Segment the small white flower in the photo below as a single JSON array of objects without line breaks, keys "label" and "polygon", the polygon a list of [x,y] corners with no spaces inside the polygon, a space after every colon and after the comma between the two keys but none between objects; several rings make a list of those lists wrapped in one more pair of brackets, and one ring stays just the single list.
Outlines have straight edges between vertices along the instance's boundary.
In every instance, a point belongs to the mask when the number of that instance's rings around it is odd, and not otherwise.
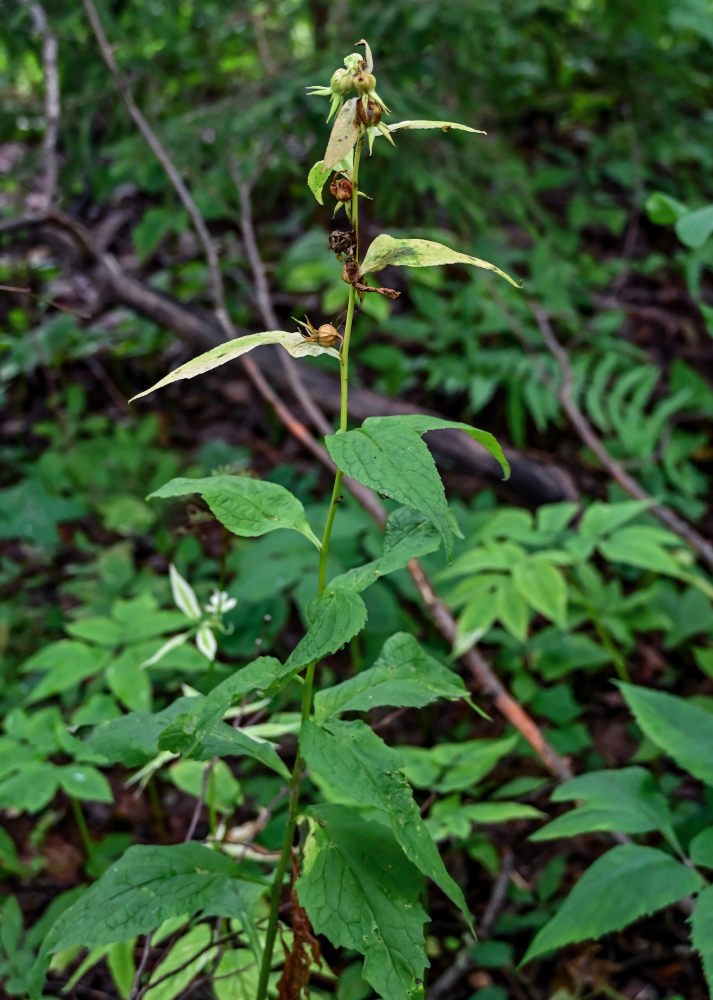
[{"label": "small white flower", "polygon": [[210,614],[221,615],[226,613],[236,606],[237,602],[236,598],[232,598],[224,591],[214,590],[209,601],[205,606],[205,610]]}]

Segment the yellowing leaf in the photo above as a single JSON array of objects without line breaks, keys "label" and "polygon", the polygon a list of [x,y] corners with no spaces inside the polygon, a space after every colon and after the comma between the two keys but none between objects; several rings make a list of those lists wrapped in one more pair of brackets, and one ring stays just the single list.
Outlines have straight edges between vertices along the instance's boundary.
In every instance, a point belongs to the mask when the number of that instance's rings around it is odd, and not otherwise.
[{"label": "yellowing leaf", "polygon": [[151,387],[132,397],[130,403],[164,386],[183,379],[189,379],[220,366],[260,346],[277,344],[285,349],[293,357],[315,356],[326,353],[338,359],[339,353],[333,348],[325,348],[316,343],[306,340],[299,332],[271,331],[244,336],[219,345],[180,366]]},{"label": "yellowing leaf", "polygon": [[396,239],[385,233],[375,239],[370,246],[361,266],[361,275],[380,270],[389,265],[422,267],[457,263],[466,264],[493,271],[503,277],[515,287],[521,287],[519,283],[493,264],[478,258],[458,252],[442,244],[433,241],[418,239]]},{"label": "yellowing leaf", "polygon": [[414,120],[406,120],[388,126],[389,131],[393,132],[399,130],[414,130],[437,129],[447,132],[451,129],[486,135],[487,133],[482,130],[477,129],[458,123],[448,121]]}]

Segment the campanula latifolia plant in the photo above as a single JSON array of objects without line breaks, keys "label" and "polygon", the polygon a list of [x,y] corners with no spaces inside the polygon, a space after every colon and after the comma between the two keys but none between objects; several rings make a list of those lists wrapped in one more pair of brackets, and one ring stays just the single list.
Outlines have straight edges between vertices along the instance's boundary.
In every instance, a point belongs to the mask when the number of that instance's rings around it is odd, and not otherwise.
[{"label": "campanula latifolia plant", "polygon": [[[239,475],[173,479],[151,495],[161,499],[199,494],[218,520],[235,535],[253,537],[277,530],[299,531],[315,548],[315,582],[306,631],[284,662],[267,655],[239,667],[204,695],[190,689],[169,708],[152,715],[133,713],[98,728],[90,740],[96,752],[115,755],[122,739],[196,762],[237,756],[239,768],[257,763],[285,782],[288,806],[282,817],[280,850],[259,852],[245,839],[236,847],[215,828],[208,843],[132,847],[54,924],[45,944],[47,954],[80,945],[97,948],[155,932],[171,918],[217,917],[234,932],[240,986],[258,1000],[271,995],[298,997],[308,982],[310,966],[320,961],[317,935],[363,957],[363,977],[384,1000],[422,996],[425,967],[423,877],[433,881],[473,927],[464,893],[446,869],[405,777],[399,751],[388,746],[364,719],[363,713],[378,706],[421,707],[439,699],[468,698],[462,679],[423,650],[412,636],[400,632],[388,639],[374,665],[332,686],[319,687],[320,665],[366,628],[367,612],[361,593],[379,578],[442,544],[450,561],[457,527],[423,434],[444,428],[459,428],[483,445],[509,474],[499,442],[487,431],[429,416],[370,417],[359,427],[349,427],[348,392],[351,336],[361,305],[367,294],[396,299],[400,291],[371,282],[374,274],[389,266],[426,267],[454,262],[487,269],[517,284],[492,264],[434,241],[379,235],[364,249],[358,224],[363,153],[381,154],[401,130],[478,131],[449,121],[390,121],[390,110],[379,92],[370,48],[364,40],[332,75],[328,86],[310,88],[313,94],[330,98],[329,119],[334,119],[324,155],[309,171],[308,186],[321,205],[326,184],[335,200],[335,220],[324,251],[333,253],[345,283],[346,315],[343,331],[335,315],[293,330],[273,330],[239,337],[183,364],[140,395],[218,367],[262,345],[277,345],[299,359],[322,354],[340,368],[341,404],[338,428],[324,440],[337,469],[324,525],[310,525],[301,502],[282,485]],[[386,524],[382,555],[329,579],[330,540],[346,475],[396,502]],[[242,726],[247,706],[259,703],[263,711],[279,693],[281,705],[294,694],[301,704],[289,743]],[[195,601],[194,616],[212,650],[213,630]],[[224,973],[225,956],[215,952],[216,979]]]}]

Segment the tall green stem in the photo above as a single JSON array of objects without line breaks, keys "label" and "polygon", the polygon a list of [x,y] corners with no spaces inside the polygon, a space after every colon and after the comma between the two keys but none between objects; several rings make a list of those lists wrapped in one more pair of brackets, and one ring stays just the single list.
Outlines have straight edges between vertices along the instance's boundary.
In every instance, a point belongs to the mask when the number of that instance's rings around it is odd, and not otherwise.
[{"label": "tall green stem", "polygon": [[[268,983],[277,928],[281,893],[290,860],[297,820],[299,800],[299,788],[303,771],[303,763],[300,756],[301,731],[296,750],[296,755],[289,786],[288,815],[282,849],[271,889],[270,907],[256,1000],[266,1000]],[[343,342],[340,353],[340,414],[339,431],[348,430],[348,366],[350,339],[354,318],[356,295],[354,287],[350,285],[348,305]],[[321,544],[318,583],[318,598],[323,595],[326,584],[326,573],[330,539],[339,499],[343,476],[343,471],[337,468]],[[356,144],[352,182],[351,219],[355,234],[356,256],[358,261],[358,174],[362,142],[361,137]],[[311,715],[314,679],[317,663],[313,662],[306,667],[302,692],[301,717],[301,728]]]}]

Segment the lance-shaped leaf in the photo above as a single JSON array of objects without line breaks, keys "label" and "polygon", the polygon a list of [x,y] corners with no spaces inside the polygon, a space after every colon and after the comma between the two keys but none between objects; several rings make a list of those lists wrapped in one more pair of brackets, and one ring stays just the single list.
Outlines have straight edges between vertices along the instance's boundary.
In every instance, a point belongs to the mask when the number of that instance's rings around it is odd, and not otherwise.
[{"label": "lance-shaped leaf", "polygon": [[364,955],[363,977],[384,1000],[402,1000],[417,995],[416,990],[428,963],[424,947],[423,927],[427,917],[419,902],[420,881],[417,870],[406,858],[391,832],[379,824],[366,821],[354,810],[337,805],[322,805],[311,810],[310,832],[305,843],[301,876],[296,884],[296,891],[315,931],[326,935],[335,946],[353,949]]},{"label": "lance-shaped leaf", "polygon": [[615,847],[595,861],[579,879],[574,888],[555,915],[536,935],[522,961],[526,962],[537,956],[568,944],[599,937],[622,928],[633,922],[701,889],[704,884],[699,874],[658,849],[631,844]]},{"label": "lance-shaped leaf", "polygon": [[92,947],[128,939],[151,931],[171,917],[192,915],[201,911],[206,915],[237,915],[245,911],[248,899],[253,900],[262,892],[258,879],[243,872],[235,862],[224,855],[195,842],[170,846],[133,845],[67,910],[60,916],[50,930],[43,947],[46,953],[77,946]]},{"label": "lance-shaped leaf", "polygon": [[372,242],[361,265],[361,275],[380,270],[387,266],[399,266],[422,267],[451,264],[466,264],[495,272],[516,287],[521,287],[519,283],[493,264],[478,258],[458,252],[443,244],[423,239],[396,239],[386,234],[381,234]]},{"label": "lance-shaped leaf", "polygon": [[420,557],[436,550],[439,546],[441,541],[437,531],[431,521],[420,512],[407,507],[401,507],[391,513],[386,524],[382,556],[361,566],[355,567],[331,580],[331,586],[343,587],[361,592],[375,582],[382,576],[403,568],[411,559]]},{"label": "lance-shaped leaf", "polygon": [[332,720],[319,726],[307,721],[302,728],[301,751],[311,772],[319,777],[333,793],[346,802],[377,810],[383,823],[390,827],[409,860],[425,875],[434,881],[470,921],[470,917],[462,891],[446,870],[437,848],[421,816],[407,779],[399,768],[400,758],[398,752],[387,746],[364,722]]},{"label": "lance-shaped leaf", "polygon": [[179,753],[197,760],[209,760],[215,757],[246,756],[258,761],[284,778],[289,781],[289,772],[279,756],[273,744],[261,738],[257,738],[248,732],[235,728],[222,722],[217,723],[202,739],[196,740],[190,730],[192,720],[180,716],[161,733],[158,742],[159,750]]},{"label": "lance-shaped leaf", "polygon": [[341,470],[363,484],[425,514],[435,526],[444,541],[447,556],[450,561],[453,548],[453,525],[442,484],[431,455],[421,436],[429,431],[441,429],[461,429],[489,451],[502,467],[505,475],[509,475],[509,466],[500,446],[491,434],[465,424],[423,415],[400,416],[367,418],[361,428],[328,436],[325,440],[329,453]]},{"label": "lance-shaped leaf", "polygon": [[330,136],[324,158],[322,162],[324,170],[333,170],[339,162],[349,155],[360,132],[360,126],[356,116],[356,111],[358,98],[351,98],[345,102],[334,123]]},{"label": "lance-shaped leaf", "polygon": [[243,476],[232,475],[207,477],[194,479],[184,478],[173,479],[149,495],[149,499],[156,498],[170,498],[195,493],[202,496],[217,519],[231,532],[241,537],[256,537],[281,528],[286,528],[298,531],[320,548],[320,543],[307,521],[303,505],[293,494],[278,484]]},{"label": "lance-shaped leaf", "polygon": [[551,800],[555,802],[580,800],[577,808],[558,817],[531,835],[530,839],[536,841],[573,836],[586,832],[614,830],[624,833],[642,833],[658,829],[671,841],[675,842],[671,815],[664,797],[658,790],[650,773],[642,767],[628,767],[617,770],[592,771],[565,782],[552,792]]},{"label": "lance-shaped leaf", "polygon": [[315,715],[317,722],[348,711],[367,711],[378,706],[409,707],[422,707],[440,698],[451,700],[468,699],[467,690],[461,678],[423,650],[417,641],[408,633],[397,633],[387,640],[377,661],[371,669],[365,670],[346,681],[317,693],[315,700]]},{"label": "lance-shaped leaf", "polygon": [[330,587],[322,596],[311,603],[308,609],[309,628],[307,632],[295,648],[286,663],[283,672],[285,676],[295,672],[307,665],[335,652],[362,630],[366,622],[367,614],[366,607],[359,594],[351,590]]},{"label": "lance-shaped leaf", "polygon": [[317,356],[325,353],[337,358],[340,356],[335,349],[322,347],[317,343],[306,340],[299,332],[271,331],[262,333],[247,335],[219,345],[180,366],[149,388],[131,398],[131,402],[169,384],[184,379],[189,379],[220,366],[260,346],[276,344],[284,348],[292,357]]},{"label": "lance-shaped leaf", "polygon": [[477,129],[455,122],[435,120],[405,120],[400,122],[388,125],[389,131],[392,132],[400,130],[429,130],[438,129],[444,132],[452,130],[456,130],[485,135],[487,133],[482,130]]}]

